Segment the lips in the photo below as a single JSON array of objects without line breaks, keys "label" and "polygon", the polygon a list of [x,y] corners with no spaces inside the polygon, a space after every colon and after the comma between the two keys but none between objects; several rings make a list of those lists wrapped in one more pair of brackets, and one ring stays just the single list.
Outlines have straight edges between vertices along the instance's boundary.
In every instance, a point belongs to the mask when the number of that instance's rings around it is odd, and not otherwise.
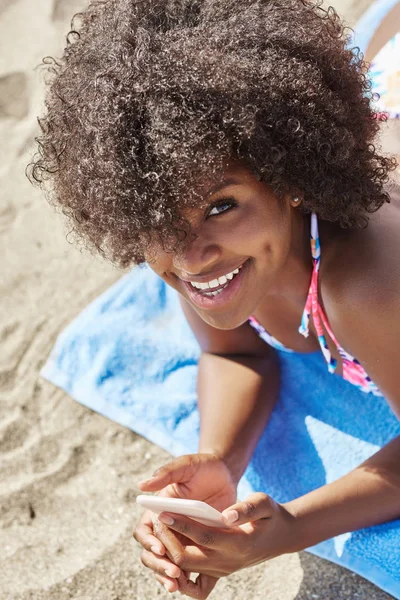
[{"label": "lips", "polygon": [[193,282],[189,281],[183,281],[187,294],[189,300],[194,304],[203,309],[210,309],[219,307],[231,301],[237,293],[241,286],[241,282],[247,270],[249,259],[238,268],[238,272],[229,280],[225,284],[212,287],[207,286],[207,289],[199,289],[193,286]]},{"label": "lips", "polygon": [[206,282],[190,281],[190,284],[195,288],[199,290],[203,293],[206,293],[210,290],[217,290],[229,284],[230,281],[238,274],[240,269],[242,266],[242,265],[229,272],[224,275],[217,277]]},{"label": "lips", "polygon": [[[217,279],[211,281],[207,283],[203,284],[194,284],[194,281],[189,283],[195,288],[197,292],[208,297],[217,295],[224,289],[228,287],[233,279],[240,273],[241,266],[232,272],[231,272],[229,277],[223,276]],[[199,286],[201,285],[201,289]]]}]

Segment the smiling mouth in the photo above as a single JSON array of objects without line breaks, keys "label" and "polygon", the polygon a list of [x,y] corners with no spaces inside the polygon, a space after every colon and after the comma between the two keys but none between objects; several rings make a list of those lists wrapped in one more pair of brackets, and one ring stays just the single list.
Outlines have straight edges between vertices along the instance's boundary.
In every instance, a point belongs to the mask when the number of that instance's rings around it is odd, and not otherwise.
[{"label": "smiling mouth", "polygon": [[244,263],[231,272],[214,279],[208,282],[200,283],[201,282],[192,281],[188,282],[194,289],[198,293],[207,297],[213,297],[219,294],[230,285],[231,281],[238,275]]},{"label": "smiling mouth", "polygon": [[231,272],[208,282],[201,283],[194,281],[189,281],[181,280],[185,287],[188,300],[201,309],[210,310],[223,308],[235,298],[242,286],[242,281],[248,269],[250,259],[248,259]]}]

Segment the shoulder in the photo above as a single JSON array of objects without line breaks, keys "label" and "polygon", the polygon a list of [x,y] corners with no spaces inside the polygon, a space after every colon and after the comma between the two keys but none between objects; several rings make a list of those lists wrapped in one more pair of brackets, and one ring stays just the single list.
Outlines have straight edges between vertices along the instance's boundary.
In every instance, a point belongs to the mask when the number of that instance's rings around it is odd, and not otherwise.
[{"label": "shoulder", "polygon": [[398,351],[400,343],[400,202],[393,202],[371,216],[369,225],[366,229],[344,235],[342,245],[330,256],[326,271],[326,279],[322,280],[322,261],[321,265],[321,295],[329,322],[341,346],[360,361],[369,375],[391,402],[396,413],[400,415],[400,372],[398,360]]},{"label": "shoulder", "polygon": [[400,196],[370,216],[369,224],[366,228],[355,231],[343,231],[325,269],[321,261],[321,279],[325,289],[325,295],[334,319],[346,316],[349,312],[366,313],[371,316],[377,308],[398,306],[400,295]]}]

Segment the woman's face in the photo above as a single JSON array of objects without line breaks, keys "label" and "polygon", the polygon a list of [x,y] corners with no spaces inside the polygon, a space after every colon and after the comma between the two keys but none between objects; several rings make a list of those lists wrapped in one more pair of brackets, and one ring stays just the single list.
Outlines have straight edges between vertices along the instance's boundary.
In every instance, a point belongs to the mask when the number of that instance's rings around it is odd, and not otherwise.
[{"label": "woman's face", "polygon": [[235,165],[229,168],[207,196],[206,209],[191,209],[184,215],[192,225],[193,239],[183,249],[176,253],[156,252],[150,266],[166,283],[178,291],[192,306],[205,322],[219,329],[233,329],[244,323],[256,309],[266,294],[271,293],[279,275],[289,257],[293,227],[293,210],[289,201],[278,198],[267,185],[257,180],[253,174],[244,167]]}]

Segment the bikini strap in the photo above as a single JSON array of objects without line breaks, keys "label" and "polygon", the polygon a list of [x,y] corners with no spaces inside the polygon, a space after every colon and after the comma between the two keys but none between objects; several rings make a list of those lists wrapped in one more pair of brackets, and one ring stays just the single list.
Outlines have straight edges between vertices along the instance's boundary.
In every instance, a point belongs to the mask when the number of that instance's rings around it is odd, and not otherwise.
[{"label": "bikini strap", "polygon": [[305,337],[309,337],[309,324],[311,313],[317,331],[318,339],[322,352],[327,363],[328,369],[331,373],[335,372],[337,366],[337,362],[332,356],[327,344],[322,323],[323,323],[336,345],[338,345],[336,340],[331,331],[329,325],[327,328],[327,321],[318,301],[318,281],[321,253],[317,214],[312,213],[311,218],[311,250],[314,263],[310,286],[304,310],[302,315],[301,324],[298,331]]}]

